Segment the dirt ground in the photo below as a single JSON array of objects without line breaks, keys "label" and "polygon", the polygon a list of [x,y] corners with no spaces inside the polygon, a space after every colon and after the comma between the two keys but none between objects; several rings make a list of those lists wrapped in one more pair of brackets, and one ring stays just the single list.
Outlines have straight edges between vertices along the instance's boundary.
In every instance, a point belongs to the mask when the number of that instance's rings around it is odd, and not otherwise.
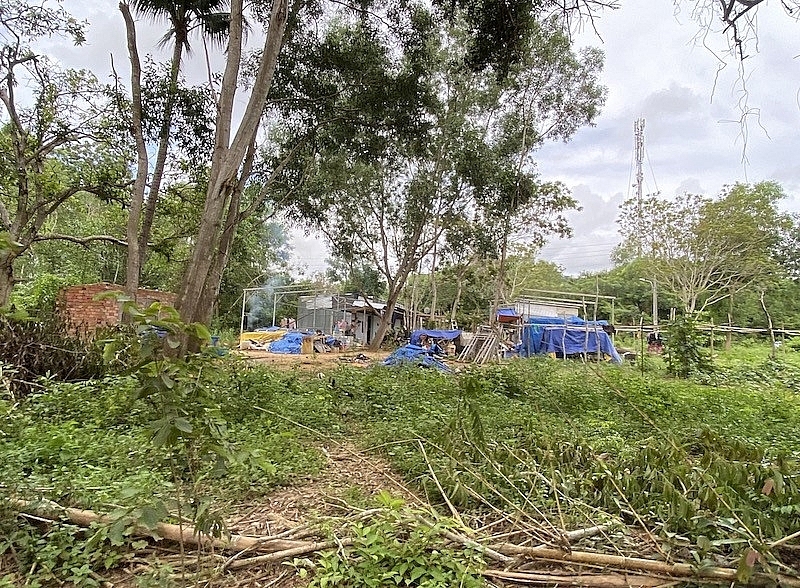
[{"label": "dirt ground", "polygon": [[317,353],[311,354],[277,354],[259,350],[245,350],[236,352],[258,363],[292,369],[296,368],[311,371],[334,369],[340,365],[349,365],[367,367],[382,362],[391,352],[383,351],[374,352],[357,349],[344,352]]},{"label": "dirt ground", "polygon": [[[268,535],[308,541],[321,540],[316,533],[303,534],[303,529],[321,517],[341,517],[354,514],[353,506],[368,507],[372,496],[384,491],[396,498],[402,498],[408,505],[424,505],[424,499],[414,494],[383,459],[366,453],[347,441],[340,442],[331,440],[319,443],[319,449],[327,458],[325,465],[318,474],[297,480],[295,485],[278,489],[263,497],[233,505],[226,519],[228,531],[233,534],[260,537]],[[283,563],[264,563],[212,575],[198,584],[204,588],[302,588],[308,585],[309,579],[303,579],[296,574],[294,568]],[[105,585],[117,588],[138,588],[138,581],[155,565],[170,564],[179,568],[180,558],[176,546],[156,543],[134,560],[131,565],[105,575],[108,581]],[[219,553],[205,563],[216,569],[231,555]],[[188,570],[192,572],[195,555],[193,551],[188,558]],[[244,553],[239,555],[246,558],[257,554]]]}]

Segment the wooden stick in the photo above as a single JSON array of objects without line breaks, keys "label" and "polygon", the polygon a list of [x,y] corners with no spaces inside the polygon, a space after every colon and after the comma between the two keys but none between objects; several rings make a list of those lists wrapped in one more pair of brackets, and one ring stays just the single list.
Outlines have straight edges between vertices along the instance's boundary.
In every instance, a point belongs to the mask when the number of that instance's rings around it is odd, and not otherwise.
[{"label": "wooden stick", "polygon": [[573,542],[585,538],[594,536],[603,533],[612,527],[614,525],[608,524],[603,524],[583,529],[579,529],[567,532],[564,535],[569,542]]},{"label": "wooden stick", "polygon": [[771,549],[783,545],[788,542],[792,540],[800,537],[800,530],[794,533],[784,537],[770,544],[769,547]]},{"label": "wooden stick", "polygon": [[515,558],[504,555],[461,534],[442,528],[436,528],[434,522],[430,521],[419,515],[415,515],[415,519],[422,524],[436,531],[448,539],[469,548],[476,550],[489,558],[504,564],[509,564],[515,561]]},{"label": "wooden stick", "polygon": [[266,555],[235,561],[228,566],[229,569],[237,569],[268,563],[272,563],[318,551],[351,545],[354,540],[347,538],[337,541],[319,542],[307,544],[306,546],[274,552]]},{"label": "wooden stick", "polygon": [[[525,556],[536,558],[612,567],[622,569],[649,572],[677,577],[692,577],[731,582],[737,582],[737,573],[735,569],[715,567],[703,568],[697,568],[692,565],[683,563],[673,563],[637,558],[588,552],[573,551],[569,552],[547,547],[521,547],[517,545],[507,543],[496,546],[492,546],[495,550],[506,555]],[[751,582],[758,581],[764,583],[777,583],[782,586],[800,588],[800,579],[780,574],[769,574],[757,573],[752,576]]]}]

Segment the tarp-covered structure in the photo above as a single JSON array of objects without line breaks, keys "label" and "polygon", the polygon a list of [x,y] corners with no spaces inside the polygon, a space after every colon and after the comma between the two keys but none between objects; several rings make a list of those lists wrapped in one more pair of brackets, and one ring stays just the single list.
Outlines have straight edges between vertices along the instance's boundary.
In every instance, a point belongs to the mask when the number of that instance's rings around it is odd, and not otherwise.
[{"label": "tarp-covered structure", "polygon": [[522,340],[520,346],[520,354],[524,356],[551,354],[560,357],[575,355],[589,355],[601,353],[616,363],[622,363],[622,359],[616,350],[610,337],[602,326],[608,325],[608,321],[588,321],[577,316],[557,317],[542,317],[536,316],[527,318],[522,330]]},{"label": "tarp-covered structure", "polygon": [[413,344],[408,344],[396,350],[384,360],[383,365],[390,366],[399,366],[408,365],[434,368],[446,372],[451,372],[450,368],[443,362],[430,353],[430,351],[421,346]]},{"label": "tarp-covered structure", "polygon": [[410,339],[410,344],[415,346],[419,345],[422,334],[432,339],[444,339],[450,341],[457,339],[462,334],[462,330],[444,330],[420,329],[412,332]]}]

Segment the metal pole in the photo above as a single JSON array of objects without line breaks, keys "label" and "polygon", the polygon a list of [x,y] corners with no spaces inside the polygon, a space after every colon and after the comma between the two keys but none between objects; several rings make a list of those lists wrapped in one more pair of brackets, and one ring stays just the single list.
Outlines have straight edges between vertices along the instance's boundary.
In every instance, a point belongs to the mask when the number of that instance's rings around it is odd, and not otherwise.
[{"label": "metal pole", "polygon": [[243,297],[241,317],[240,328],[240,340],[244,331],[245,313],[246,304],[247,290],[243,290]]},{"label": "metal pole", "polygon": [[273,305],[272,322],[272,326],[276,326],[276,318],[277,296],[277,292],[273,292]]}]

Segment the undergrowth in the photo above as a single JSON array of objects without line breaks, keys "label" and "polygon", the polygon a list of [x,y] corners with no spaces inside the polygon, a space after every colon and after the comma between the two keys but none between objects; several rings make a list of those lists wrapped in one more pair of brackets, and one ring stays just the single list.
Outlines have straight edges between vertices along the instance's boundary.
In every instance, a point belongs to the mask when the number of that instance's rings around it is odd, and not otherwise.
[{"label": "undergrowth", "polygon": [[[191,396],[203,401],[185,412],[191,423],[210,415],[224,429],[218,442],[225,444],[226,468],[206,459],[175,460],[174,448],[153,443],[163,408],[140,397],[142,382],[131,373],[80,383],[50,383],[24,398],[0,397],[0,489],[6,495],[29,499],[44,496],[63,505],[110,511],[117,505],[129,510],[167,501],[178,492],[223,505],[251,498],[319,471],[326,459],[317,448],[322,439],[351,439],[386,456],[399,473],[437,504],[446,500],[467,517],[482,517],[491,512],[508,512],[535,528],[546,520],[570,529],[615,520],[646,529],[659,540],[659,550],[688,549],[698,561],[760,549],[800,527],[800,399],[794,389],[794,363],[721,364],[708,384],[664,377],[660,370],[640,372],[638,367],[592,366],[536,359],[470,369],[456,376],[418,369],[342,368],[323,374],[280,371],[219,357],[199,372],[190,370]],[[354,545],[346,562],[326,554],[317,569],[318,579],[392,574],[414,558],[432,567],[442,564],[443,586],[460,578],[463,553],[445,554],[434,562],[425,535],[389,533],[386,520],[353,531]],[[66,531],[74,538],[74,568],[100,570],[98,559],[79,560],[88,536],[70,529],[50,532],[29,528],[26,532],[40,542],[42,557],[60,552]],[[67,568],[39,563],[43,584],[67,581]],[[372,559],[370,540],[386,551],[379,563]],[[78,585],[93,585],[90,574]]]}]

